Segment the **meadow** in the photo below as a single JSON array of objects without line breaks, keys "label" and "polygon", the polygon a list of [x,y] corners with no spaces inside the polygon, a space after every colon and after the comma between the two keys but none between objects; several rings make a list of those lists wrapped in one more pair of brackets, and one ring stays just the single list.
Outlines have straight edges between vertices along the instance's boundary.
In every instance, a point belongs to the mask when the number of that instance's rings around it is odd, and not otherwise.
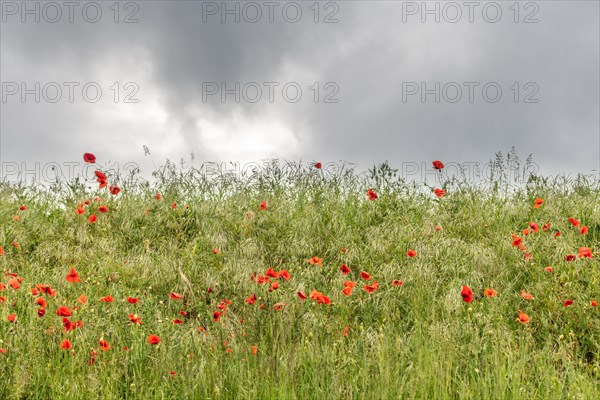
[{"label": "meadow", "polygon": [[[227,176],[208,180],[197,174],[179,172],[173,163],[160,168],[151,184],[135,182],[99,169],[92,182],[76,181],[41,189],[32,185],[1,183],[0,192],[0,399],[98,398],[173,399],[396,399],[587,399],[600,398],[600,263],[600,187],[596,181],[580,177],[568,181],[531,176],[517,188],[509,188],[502,159],[484,185],[451,178],[433,186],[405,183],[386,163],[361,176],[341,166],[333,171],[319,164],[283,166],[273,163],[241,180]],[[92,171],[99,164],[86,155]]]}]

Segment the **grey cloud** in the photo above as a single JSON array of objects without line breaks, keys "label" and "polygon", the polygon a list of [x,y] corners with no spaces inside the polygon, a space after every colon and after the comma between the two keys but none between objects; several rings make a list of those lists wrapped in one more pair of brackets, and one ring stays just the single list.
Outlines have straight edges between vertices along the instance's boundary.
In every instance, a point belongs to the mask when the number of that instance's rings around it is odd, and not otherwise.
[{"label": "grey cloud", "polygon": [[[46,159],[71,160],[79,157],[82,149],[97,149],[108,158],[144,160],[140,144],[147,144],[158,156],[183,157],[193,150],[199,159],[222,160],[228,155],[215,150],[198,124],[199,117],[219,125],[236,118],[257,124],[276,121],[286,128],[277,147],[263,156],[295,156],[308,159],[356,161],[363,168],[388,159],[392,165],[407,161],[428,161],[435,158],[457,161],[487,161],[497,150],[505,151],[515,146],[521,155],[534,154],[534,159],[547,173],[590,172],[598,167],[600,155],[599,96],[599,26],[597,2],[539,2],[538,24],[515,24],[508,12],[497,25],[478,20],[474,23],[421,23],[415,18],[402,23],[401,2],[339,2],[338,24],[314,23],[310,14],[299,23],[238,23],[203,22],[200,2],[140,2],[139,24],[98,23],[17,24],[10,21],[2,25],[2,80],[97,80],[140,81],[140,105],[118,104],[118,113],[107,105],[75,104],[40,105],[11,102],[2,105],[2,158],[8,160]],[[280,101],[253,104],[202,100],[202,82],[298,81],[305,90],[303,101],[293,104]],[[481,99],[479,90],[476,102],[434,103],[430,95],[425,105],[415,96],[402,103],[402,83],[467,82],[498,82],[504,91],[502,101],[492,104]],[[314,82],[339,84],[338,104],[312,103],[308,87]],[[522,87],[528,81],[539,85],[538,104],[521,103],[528,91]],[[165,116],[159,127],[150,117],[148,103]],[[512,102],[511,83],[520,82],[520,102]],[[231,147],[248,145],[227,136]]]}]

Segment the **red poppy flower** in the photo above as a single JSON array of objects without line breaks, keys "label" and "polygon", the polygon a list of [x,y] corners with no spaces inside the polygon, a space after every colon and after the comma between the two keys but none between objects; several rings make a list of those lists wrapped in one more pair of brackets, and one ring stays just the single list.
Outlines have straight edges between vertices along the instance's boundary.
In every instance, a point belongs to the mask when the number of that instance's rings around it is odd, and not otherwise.
[{"label": "red poppy flower", "polygon": [[473,294],[471,289],[467,286],[463,286],[461,293],[461,295],[464,301],[468,303],[471,303],[473,299]]},{"label": "red poppy flower", "polygon": [[225,310],[227,307],[227,305],[231,305],[232,303],[231,301],[226,299],[227,300],[222,301],[217,307],[221,310]]},{"label": "red poppy flower", "polygon": [[127,297],[127,301],[131,304],[135,304],[138,303],[139,299],[137,298]]},{"label": "red poppy flower", "polygon": [[131,322],[136,325],[141,325],[142,323],[141,318],[139,315],[135,314],[129,314],[128,319],[129,317],[130,322]]},{"label": "red poppy flower", "polygon": [[415,250],[411,249],[407,251],[406,256],[409,257],[415,257],[417,256],[417,252]]},{"label": "red poppy flower", "polygon": [[88,362],[88,366],[89,364],[90,366],[94,364],[96,356],[97,356],[97,351],[94,349],[92,349],[90,354],[90,358]]},{"label": "red poppy flower", "polygon": [[109,295],[107,295],[99,299],[100,302],[111,303],[114,301],[113,297]]},{"label": "red poppy flower", "polygon": [[367,293],[371,294],[372,293],[376,290],[377,290],[378,286],[379,286],[378,282],[374,282],[370,285],[364,285],[364,289]]},{"label": "red poppy flower", "polygon": [[255,304],[257,299],[256,293],[246,298],[245,303],[251,305]]},{"label": "red poppy flower", "polygon": [[[46,309],[45,308],[41,308],[37,310],[38,317],[40,317],[40,318],[44,316],[46,312]],[[0,303],[2,302],[1,299],[2,299],[0,296]]]},{"label": "red poppy flower", "polygon": [[84,152],[83,157],[84,162],[89,163],[95,163],[96,159],[95,155],[94,155],[91,153],[85,153]]},{"label": "red poppy flower", "polygon": [[76,321],[75,324],[74,322],[75,328],[82,328],[83,326],[83,324],[81,320],[80,321]]},{"label": "red poppy flower", "polygon": [[587,235],[589,231],[589,230],[588,226],[582,226],[580,229],[580,233],[583,235]]},{"label": "red poppy flower", "polygon": [[370,188],[367,193],[367,195],[370,201],[373,201],[377,199],[378,197],[377,193],[372,190],[374,189]]},{"label": "red poppy flower", "polygon": [[494,290],[490,288],[488,288],[484,290],[484,295],[489,298],[498,296],[497,295],[497,292]]},{"label": "red poppy flower", "polygon": [[442,189],[437,188],[434,190],[434,194],[439,198],[445,197],[446,191]]},{"label": "red poppy flower", "polygon": [[93,214],[88,218],[88,222],[91,223],[95,223],[97,220],[97,218],[95,214]]},{"label": "red poppy flower", "polygon": [[351,270],[350,269],[346,264],[342,264],[340,268],[340,269],[344,275],[345,275],[349,274]]},{"label": "red poppy flower", "polygon": [[316,256],[313,256],[312,258],[308,260],[308,263],[312,265],[317,265],[322,266],[322,264],[323,260],[320,258]]},{"label": "red poppy flower", "polygon": [[543,231],[548,231],[551,226],[551,224],[549,223],[547,223],[543,225],[542,228]]},{"label": "red poppy flower", "polygon": [[361,278],[364,280],[370,280],[371,278],[370,274],[364,271],[362,271],[361,274]]},{"label": "red poppy flower", "polygon": [[534,202],[534,207],[535,209],[540,208],[542,204],[543,204],[545,200],[541,198],[536,198]]},{"label": "red poppy flower", "polygon": [[60,343],[60,349],[67,350],[72,348],[72,344],[70,340],[66,339]]},{"label": "red poppy flower", "polygon": [[42,308],[47,308],[47,304],[46,300],[42,297],[40,297],[35,300],[35,303],[41,307]]},{"label": "red poppy flower", "polygon": [[56,314],[58,316],[67,317],[73,315],[71,314],[71,310],[69,307],[63,306],[61,306],[57,309]]},{"label": "red poppy flower", "polygon": [[36,288],[40,290],[41,292],[49,295],[52,297],[54,297],[56,293],[56,290],[52,289],[49,285],[36,284]]},{"label": "red poppy flower", "polygon": [[177,318],[173,320],[173,324],[177,325],[181,325],[184,324],[184,320]]},{"label": "red poppy flower", "polygon": [[66,281],[72,283],[77,283],[81,282],[81,280],[78,274],[72,267],[69,273],[66,277]]},{"label": "red poppy flower", "polygon": [[258,348],[256,345],[254,345],[252,346],[251,347],[251,354],[255,356],[256,354],[257,356]]},{"label": "red poppy flower", "polygon": [[340,292],[346,296],[350,296],[352,294],[353,288],[348,286],[344,288],[344,289]]},{"label": "red poppy flower", "polygon": [[598,304],[596,300],[591,300],[591,306],[596,307],[598,306]]},{"label": "red poppy flower", "polygon": [[277,311],[281,311],[285,307],[285,303],[279,302],[273,305],[273,309],[275,309]]},{"label": "red poppy flower", "polygon": [[512,234],[513,241],[512,244],[513,247],[517,247],[521,245],[522,243],[522,238],[519,237],[514,234]]},{"label": "red poppy flower", "polygon": [[108,351],[110,348],[110,344],[105,340],[101,339],[100,338],[98,342],[100,346],[100,349],[103,351]]},{"label": "red poppy flower", "polygon": [[317,300],[319,304],[323,302],[324,301],[324,297],[323,293],[320,292],[315,289],[313,289],[310,294],[310,298],[314,300]]},{"label": "red poppy flower", "polygon": [[350,327],[349,326],[345,326],[343,330],[343,333],[344,337],[347,337],[349,333],[350,329]]},{"label": "red poppy flower", "polygon": [[156,345],[157,344],[161,341],[159,337],[156,335],[149,335],[147,338],[148,343],[152,345]]},{"label": "red poppy flower", "polygon": [[98,211],[101,213],[105,213],[109,211],[108,207],[104,205],[98,208]]},{"label": "red poppy flower", "polygon": [[553,272],[553,268],[549,266],[547,268],[546,266],[544,270],[549,273]]},{"label": "red poppy flower", "polygon": [[271,283],[271,286],[268,291],[271,292],[272,292],[277,289],[279,288],[279,282],[275,281]]},{"label": "red poppy flower", "polygon": [[526,324],[530,322],[530,317],[526,314],[520,310],[519,311],[517,321],[521,323]]},{"label": "red poppy flower", "polygon": [[86,298],[85,294],[80,295],[77,299],[77,303],[78,302],[83,305],[85,305],[87,302],[87,296]]},{"label": "red poppy flower", "polygon": [[121,189],[117,186],[110,186],[109,189],[110,193],[115,196],[119,194]]},{"label": "red poppy flower", "polygon": [[561,234],[561,233],[562,232],[559,231],[555,232],[554,237],[555,238],[559,237]]},{"label": "red poppy flower", "polygon": [[314,165],[315,168],[317,169],[321,169],[322,167],[322,163],[320,162],[316,162]]},{"label": "red poppy flower", "polygon": [[534,296],[533,298],[532,294],[528,293],[524,290],[522,290],[521,295],[522,298],[526,300],[534,300]]},{"label": "red poppy flower", "polygon": [[98,182],[106,181],[107,179],[107,177],[103,172],[99,171],[95,171],[94,173],[96,177]]},{"label": "red poppy flower", "polygon": [[578,227],[580,225],[580,221],[573,218],[568,218],[569,221],[574,227]]},{"label": "red poppy flower", "polygon": [[262,201],[259,206],[259,209],[262,211],[266,211],[268,207],[267,208],[267,203],[264,201]]},{"label": "red poppy flower", "polygon": [[576,255],[572,254],[568,254],[567,256],[566,254],[565,260],[569,262],[572,261],[574,261],[576,259]]},{"label": "red poppy flower", "polygon": [[278,274],[271,268],[269,268],[265,273],[266,276],[273,278],[278,278]]},{"label": "red poppy flower", "polygon": [[439,160],[434,160],[432,163],[434,169],[439,170],[443,169],[445,167],[443,163]]},{"label": "red poppy flower", "polygon": [[14,314],[9,314],[7,318],[9,322],[14,323],[16,319],[16,315]]},{"label": "red poppy flower", "polygon": [[212,251],[213,253],[214,254],[219,254],[222,252],[218,249],[220,248],[215,247],[215,249],[214,247]]},{"label": "red poppy flower", "polygon": [[580,258],[593,258],[592,252],[590,248],[586,247],[581,247],[580,249],[579,247],[578,256]]},{"label": "red poppy flower", "polygon": [[297,293],[298,297],[302,300],[306,300],[307,299],[307,295],[302,291],[297,291]]},{"label": "red poppy flower", "polygon": [[356,286],[356,282],[350,281],[345,281],[344,284],[345,287],[350,287],[354,288]]},{"label": "red poppy flower", "polygon": [[278,275],[278,279],[280,277],[287,281],[291,279],[291,275],[290,275],[289,271],[285,270],[280,270],[277,275]]},{"label": "red poppy flower", "polygon": [[81,215],[85,213],[85,209],[82,207],[78,207],[75,212],[80,215]]},{"label": "red poppy flower", "polygon": [[82,326],[82,321],[72,322],[67,318],[66,317],[62,319],[63,324],[63,328],[64,326],[66,332],[68,332],[77,328],[81,328]]},{"label": "red poppy flower", "polygon": [[213,316],[214,322],[218,322],[221,316],[221,314],[217,311],[216,310],[213,314]]},{"label": "red poppy flower", "polygon": [[17,290],[20,288],[20,284],[19,280],[13,277],[7,281],[8,285],[15,290]]},{"label": "red poppy flower", "polygon": [[573,300],[571,299],[564,301],[564,306],[565,308],[573,304]]},{"label": "red poppy flower", "polygon": [[170,292],[169,296],[171,300],[179,300],[183,299],[183,296],[181,294],[173,292]]},{"label": "red poppy flower", "polygon": [[393,280],[392,283],[392,285],[396,287],[400,287],[403,286],[404,282],[401,280]]},{"label": "red poppy flower", "polygon": [[534,233],[537,233],[538,231],[538,224],[534,222],[529,222],[529,224],[528,224],[531,229]]}]

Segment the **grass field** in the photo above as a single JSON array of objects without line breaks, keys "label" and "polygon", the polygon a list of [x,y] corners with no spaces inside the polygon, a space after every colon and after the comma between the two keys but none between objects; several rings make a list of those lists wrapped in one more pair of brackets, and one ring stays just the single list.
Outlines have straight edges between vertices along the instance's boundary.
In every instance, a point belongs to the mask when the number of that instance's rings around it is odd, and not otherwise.
[{"label": "grass field", "polygon": [[159,171],[152,186],[119,181],[121,191],[115,195],[94,183],[91,189],[78,182],[42,190],[29,186],[3,184],[0,188],[0,267],[4,272],[0,279],[0,398],[140,398],[231,398],[368,399],[421,398],[425,399],[600,398],[600,310],[595,305],[600,299],[600,189],[597,183],[578,180],[564,185],[537,178],[517,190],[505,191],[502,184],[476,185],[452,180],[439,184],[447,193],[439,199],[430,188],[402,183],[385,164],[364,178],[347,171],[332,173],[310,166],[285,170],[273,165],[242,183],[225,177],[217,183],[176,173],[172,165]]}]

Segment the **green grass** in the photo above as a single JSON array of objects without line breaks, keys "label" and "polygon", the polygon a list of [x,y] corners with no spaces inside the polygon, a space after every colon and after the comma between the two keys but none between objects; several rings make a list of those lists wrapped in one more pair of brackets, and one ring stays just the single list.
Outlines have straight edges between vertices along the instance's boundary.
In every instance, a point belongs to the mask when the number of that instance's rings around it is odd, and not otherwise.
[{"label": "green grass", "polygon": [[[384,167],[363,180],[345,170],[331,176],[315,170],[282,170],[274,166],[243,183],[223,176],[218,184],[165,169],[158,173],[156,186],[125,182],[118,197],[77,184],[55,186],[49,191],[5,184],[0,187],[0,268],[5,272],[0,281],[7,285],[9,271],[23,278],[20,289],[0,291],[6,301],[0,308],[0,380],[0,398],[106,398],[280,398],[318,399],[355,398],[491,399],[510,398],[600,398],[600,310],[589,305],[592,299],[600,300],[600,190],[597,184],[577,181],[563,187],[537,177],[515,192],[446,181],[447,196],[439,200],[427,190],[397,181]],[[278,279],[280,288],[269,293],[269,284],[258,285],[249,279],[254,272],[264,274],[268,268],[289,270],[291,280]],[[42,295],[48,302],[46,315],[40,318],[30,288],[45,283],[56,289],[56,296]],[[66,333],[55,310],[62,305],[77,307],[71,321],[82,321],[83,327]],[[314,288],[332,299],[329,305],[297,298],[298,289],[309,294]],[[371,295],[364,291],[360,271],[368,271],[381,286]],[[566,262],[564,257],[585,246],[591,249],[595,257]],[[522,236],[531,260],[525,260],[523,251],[511,245],[513,233]],[[97,196],[106,199],[87,206],[85,216],[74,213],[80,202]],[[552,228],[525,236],[520,233],[532,221]],[[214,323],[213,313],[225,298],[231,301],[224,317]],[[340,294],[345,280],[358,282],[350,298]],[[469,305],[461,299],[463,284],[473,288],[474,300]],[[567,221],[572,216],[590,228],[584,236]],[[69,284],[65,278],[73,265],[83,281]],[[528,325],[516,322],[519,309],[532,317]],[[143,325],[133,325],[128,319],[130,312],[141,316]],[[364,194],[372,186],[380,196],[369,202]],[[151,333],[160,336],[160,344],[151,346],[146,339]],[[322,268],[307,262],[313,255],[324,259]],[[99,351],[100,337],[111,343],[109,351]],[[71,351],[58,348],[64,338],[72,341]],[[524,300],[519,294],[524,289],[535,296],[533,301]],[[259,299],[253,306],[243,301],[255,292]],[[492,287],[499,295],[488,299],[482,293]],[[344,262],[353,271],[345,277],[339,269]],[[541,208],[533,209],[535,197],[546,199]],[[170,300],[169,292],[181,293],[184,300]],[[113,303],[98,302],[105,294],[115,297]],[[91,212],[99,215],[96,224],[86,222]],[[83,293],[89,300],[84,306],[75,301]],[[99,204],[108,205],[109,213],[98,214]],[[93,349],[98,352],[93,365],[87,365]],[[257,210],[262,200],[268,202],[268,211]],[[127,296],[140,298],[139,304],[128,304]],[[417,250],[417,258],[406,257],[408,249]],[[403,287],[391,286],[394,279],[404,280]],[[282,311],[272,309],[278,302],[286,303]],[[184,325],[172,324],[175,317],[185,319]],[[574,299],[574,305],[564,308],[565,299]],[[8,322],[8,314],[17,314],[16,322]]]}]

